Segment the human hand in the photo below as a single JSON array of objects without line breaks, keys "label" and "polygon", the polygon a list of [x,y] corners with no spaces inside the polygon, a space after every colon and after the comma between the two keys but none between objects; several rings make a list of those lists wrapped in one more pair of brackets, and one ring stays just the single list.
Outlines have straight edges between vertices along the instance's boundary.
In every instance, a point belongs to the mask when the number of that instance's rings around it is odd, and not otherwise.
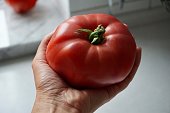
[{"label": "human hand", "polygon": [[110,100],[120,92],[126,88],[133,78],[137,70],[140,63],[141,57],[141,48],[137,48],[136,51],[137,53],[134,65],[131,71],[127,77],[121,82],[110,86],[98,89],[92,89],[78,90],[73,88],[66,84],[58,74],[51,69],[46,60],[45,53],[47,45],[52,35],[51,33],[50,35],[43,39],[41,43],[40,44],[34,59],[32,63],[32,66],[35,80],[36,90],[36,99],[33,108],[32,113],[92,113],[102,105]]}]

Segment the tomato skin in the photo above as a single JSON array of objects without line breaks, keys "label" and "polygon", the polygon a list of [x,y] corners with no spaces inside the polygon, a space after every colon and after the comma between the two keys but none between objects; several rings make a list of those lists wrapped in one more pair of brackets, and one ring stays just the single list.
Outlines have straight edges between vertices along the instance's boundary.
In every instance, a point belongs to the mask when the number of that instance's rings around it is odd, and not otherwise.
[{"label": "tomato skin", "polygon": [[5,0],[7,4],[13,8],[15,12],[20,13],[25,13],[32,9],[36,4],[36,1],[38,0]]},{"label": "tomato skin", "polygon": [[[74,16],[64,22],[58,26],[51,39],[47,47],[46,54],[46,58],[49,64],[55,71],[57,73],[70,85],[76,88],[98,88],[106,86],[117,83],[125,79],[131,70],[133,66],[135,60],[136,52],[136,44],[134,39],[130,32],[129,32],[127,27],[114,17],[110,15],[106,14],[88,14],[84,15]],[[100,23],[105,29],[104,38],[105,38],[104,42],[100,44],[96,45],[91,44],[88,40],[88,36],[87,33],[77,32],[78,29],[87,29],[94,30]]]}]

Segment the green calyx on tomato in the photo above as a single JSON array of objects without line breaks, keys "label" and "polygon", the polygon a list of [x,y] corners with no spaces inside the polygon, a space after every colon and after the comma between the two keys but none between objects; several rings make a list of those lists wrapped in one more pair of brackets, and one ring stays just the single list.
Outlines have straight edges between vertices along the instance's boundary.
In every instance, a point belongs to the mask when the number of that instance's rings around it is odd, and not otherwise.
[{"label": "green calyx on tomato", "polygon": [[85,32],[89,34],[89,41],[92,43],[90,44],[98,45],[96,44],[101,44],[103,42],[104,38],[103,34],[105,33],[105,29],[102,25],[98,25],[98,27],[93,31],[89,29],[78,29],[78,31]]}]

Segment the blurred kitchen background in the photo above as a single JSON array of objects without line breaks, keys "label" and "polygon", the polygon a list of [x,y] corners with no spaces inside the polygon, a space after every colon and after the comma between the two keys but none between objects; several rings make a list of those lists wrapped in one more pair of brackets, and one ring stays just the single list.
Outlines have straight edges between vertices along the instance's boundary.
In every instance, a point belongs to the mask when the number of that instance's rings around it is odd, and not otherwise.
[{"label": "blurred kitchen background", "polygon": [[137,43],[142,49],[142,59],[141,64],[135,77],[127,89],[122,92],[109,102],[97,110],[95,113],[166,113],[170,113],[170,14],[168,5],[170,5],[170,0],[48,0],[48,2],[43,0],[38,0],[36,6],[29,12],[23,15],[17,14],[6,4],[4,0],[0,0],[0,113],[31,113],[31,111],[35,97],[35,91],[33,75],[31,67],[32,60],[35,54],[38,45],[44,36],[52,31],[62,22],[71,16],[75,15],[91,13],[106,13],[114,15],[123,22],[127,24]]}]

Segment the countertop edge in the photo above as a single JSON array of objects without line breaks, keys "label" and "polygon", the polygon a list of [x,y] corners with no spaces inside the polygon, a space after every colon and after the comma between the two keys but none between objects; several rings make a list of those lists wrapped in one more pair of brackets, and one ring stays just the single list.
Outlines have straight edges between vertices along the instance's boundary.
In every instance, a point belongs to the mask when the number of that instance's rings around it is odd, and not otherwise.
[{"label": "countertop edge", "polygon": [[22,44],[20,44],[4,48],[0,48],[0,61],[14,58],[23,56],[33,54],[37,51],[38,46],[40,43],[40,41],[35,41],[37,42],[33,42]]}]

